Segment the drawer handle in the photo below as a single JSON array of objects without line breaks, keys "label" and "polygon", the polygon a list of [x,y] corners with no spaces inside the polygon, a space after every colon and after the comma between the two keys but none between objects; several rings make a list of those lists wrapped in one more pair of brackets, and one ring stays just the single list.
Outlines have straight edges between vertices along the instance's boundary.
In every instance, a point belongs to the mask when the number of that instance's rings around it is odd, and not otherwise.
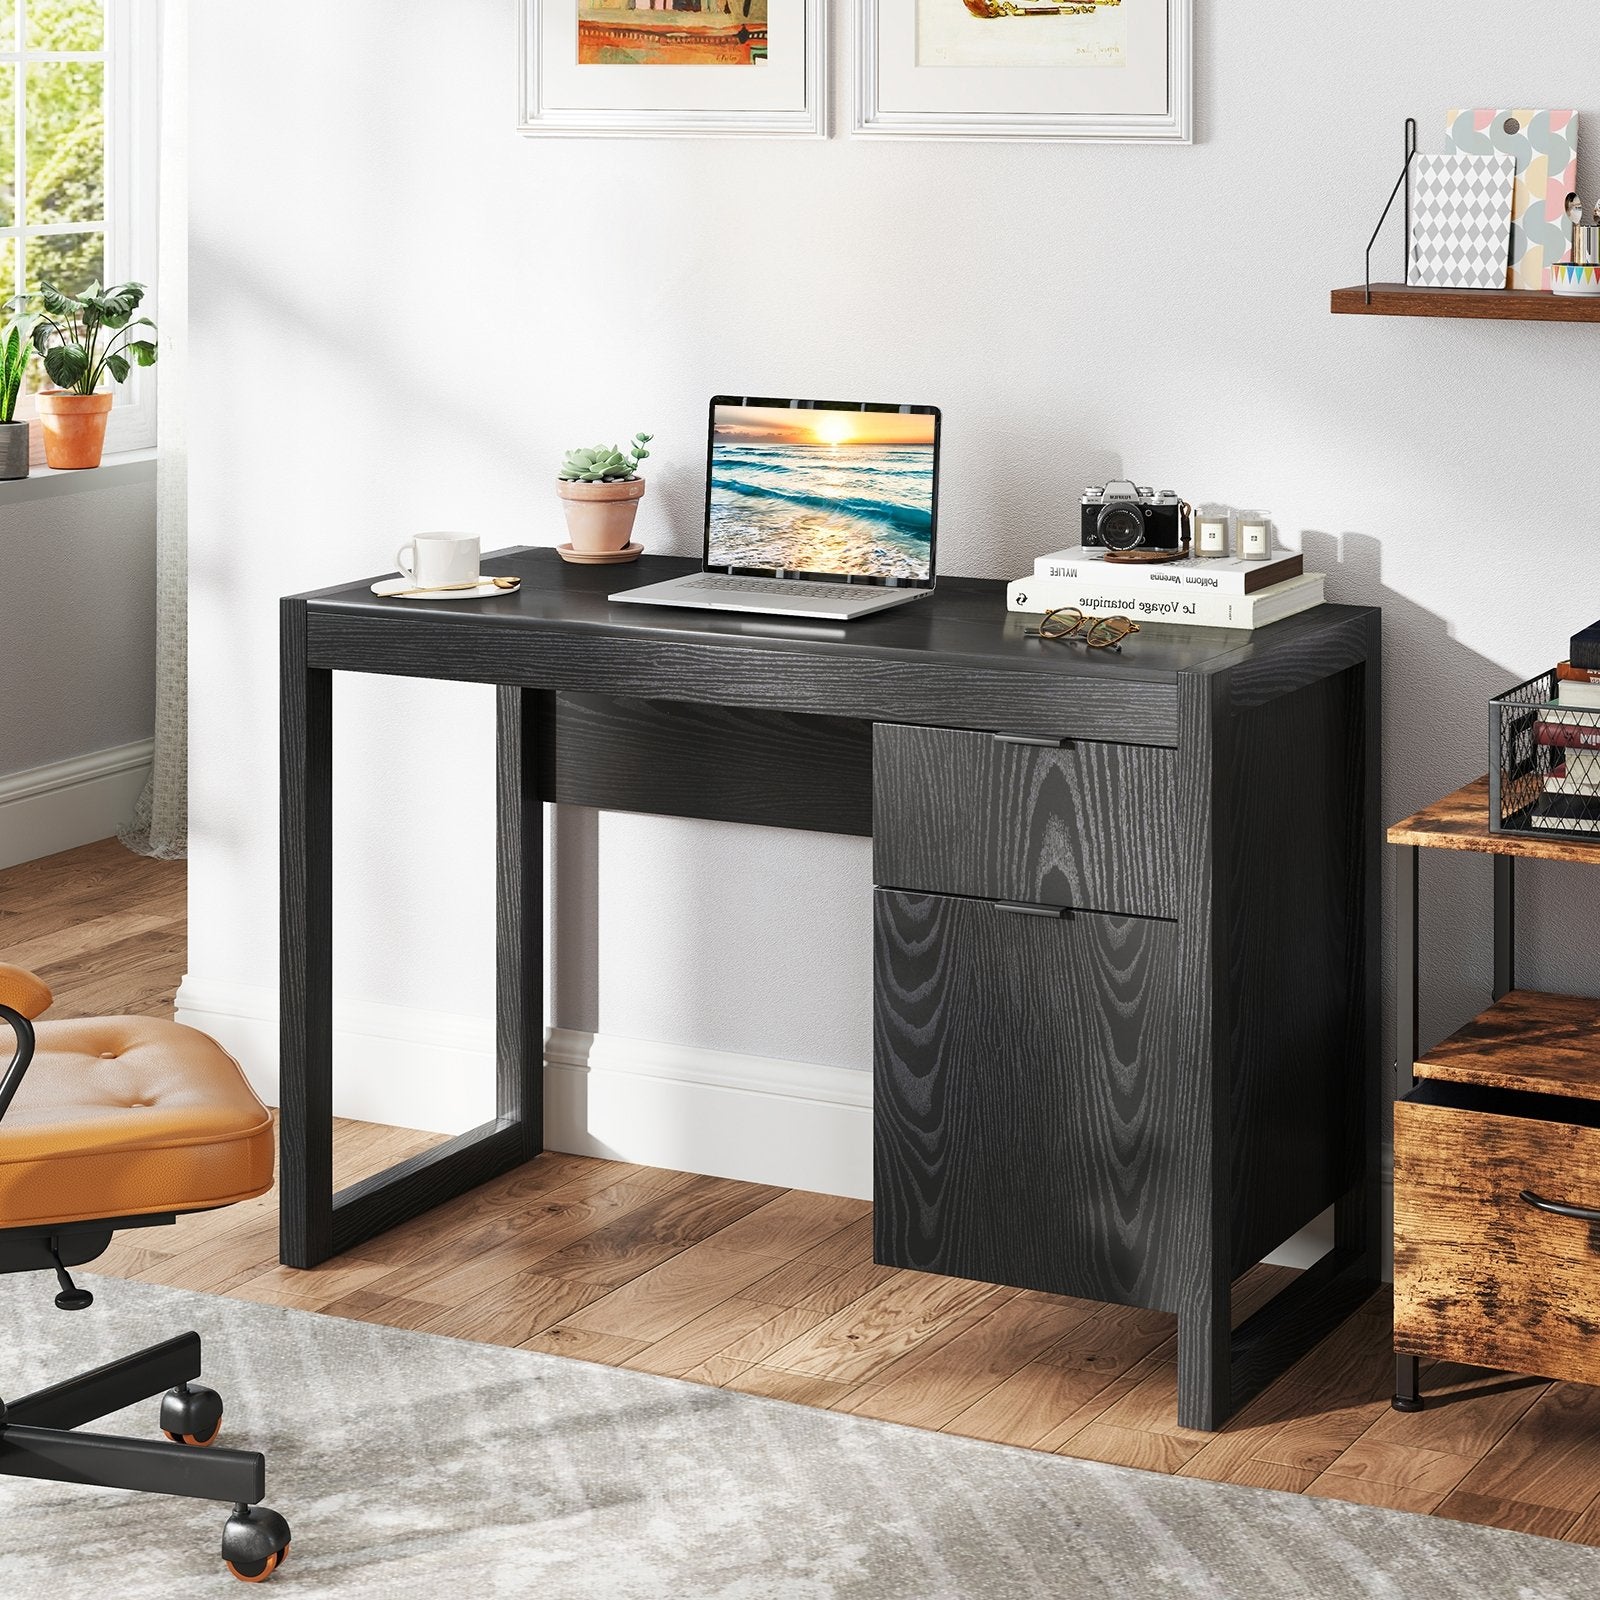
[{"label": "drawer handle", "polygon": [[1013,744],[1066,749],[1070,750],[1075,748],[1075,741],[1070,738],[995,732],[992,736],[995,741]]},{"label": "drawer handle", "polygon": [[1600,1209],[1588,1208],[1545,1199],[1528,1189],[1520,1191],[1521,1200],[1535,1209],[1545,1213],[1592,1223],[1600,1223]]},{"label": "drawer handle", "polygon": [[1021,915],[1065,919],[1071,916],[1070,908],[1053,906],[1035,903],[998,901],[993,903],[995,911]]}]

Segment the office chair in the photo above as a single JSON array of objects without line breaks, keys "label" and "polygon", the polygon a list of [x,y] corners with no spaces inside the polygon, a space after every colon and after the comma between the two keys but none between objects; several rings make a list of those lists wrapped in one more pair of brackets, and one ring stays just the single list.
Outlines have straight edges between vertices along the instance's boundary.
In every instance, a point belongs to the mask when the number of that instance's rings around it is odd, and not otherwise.
[{"label": "office chair", "polygon": [[[231,1058],[207,1036],[174,1022],[131,1016],[34,1023],[53,998],[44,982],[21,968],[0,963],[0,1015],[15,1037],[15,1051],[0,1083],[0,1273],[54,1270],[59,1288],[54,1304],[65,1312],[83,1310],[94,1297],[74,1284],[68,1270],[102,1255],[116,1230],[173,1224],[178,1213],[211,1209],[262,1195],[271,1188],[274,1156],[270,1117]],[[291,1532],[283,1516],[264,1506],[265,1462],[261,1453],[212,1448],[224,1415],[220,1395],[200,1383],[201,1338],[190,1332],[0,1406],[0,1474],[233,1502],[220,1542],[223,1560],[235,1577],[256,1583],[270,1577],[287,1555]],[[167,1441],[78,1432],[82,1425],[163,1391],[158,1424]]]}]

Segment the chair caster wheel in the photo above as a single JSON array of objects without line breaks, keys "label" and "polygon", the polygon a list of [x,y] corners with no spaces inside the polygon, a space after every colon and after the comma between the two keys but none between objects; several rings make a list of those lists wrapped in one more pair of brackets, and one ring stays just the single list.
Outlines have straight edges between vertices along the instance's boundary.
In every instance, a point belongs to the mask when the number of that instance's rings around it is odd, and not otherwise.
[{"label": "chair caster wheel", "polygon": [[1391,1400],[1391,1406],[1393,1410],[1403,1413],[1410,1414],[1421,1412],[1424,1408],[1424,1399],[1419,1396],[1412,1397],[1408,1396],[1394,1395]]},{"label": "chair caster wheel", "polygon": [[160,1413],[160,1427],[170,1442],[202,1447],[213,1444],[220,1431],[224,1404],[216,1391],[202,1384],[180,1384],[163,1395]]},{"label": "chair caster wheel", "polygon": [[283,1564],[287,1557],[291,1536],[289,1524],[282,1516],[269,1508],[260,1505],[252,1507],[237,1506],[226,1522],[223,1533],[221,1552],[225,1565],[234,1577],[245,1582],[264,1582]]}]

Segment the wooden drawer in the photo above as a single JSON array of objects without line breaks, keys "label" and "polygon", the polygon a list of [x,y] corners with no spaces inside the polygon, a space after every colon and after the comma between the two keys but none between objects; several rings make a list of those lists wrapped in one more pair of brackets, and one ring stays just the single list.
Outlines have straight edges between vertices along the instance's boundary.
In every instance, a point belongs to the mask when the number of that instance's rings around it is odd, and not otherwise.
[{"label": "wooden drawer", "polygon": [[1524,1195],[1600,1213],[1600,1134],[1594,1106],[1551,1098],[1423,1083],[1395,1107],[1394,1165],[1395,1253],[1394,1292],[1395,1343],[1399,1351],[1592,1384],[1600,1380],[1600,1224],[1537,1209]]},{"label": "wooden drawer", "polygon": [[875,895],[874,1172],[875,1257],[880,1263],[1041,1290],[1174,1310],[1178,1293],[1174,1241],[1183,1222],[1192,1130],[1183,1102],[1188,1086],[1174,1078],[1176,927],[1172,922],[1080,913],[1060,917],[1018,914],[983,900],[880,891]]},{"label": "wooden drawer", "polygon": [[879,886],[1174,918],[1178,899],[1175,817],[1176,752],[1171,749],[1090,741],[1069,741],[1060,747],[1016,742],[988,733],[882,724],[874,728],[874,874]]}]

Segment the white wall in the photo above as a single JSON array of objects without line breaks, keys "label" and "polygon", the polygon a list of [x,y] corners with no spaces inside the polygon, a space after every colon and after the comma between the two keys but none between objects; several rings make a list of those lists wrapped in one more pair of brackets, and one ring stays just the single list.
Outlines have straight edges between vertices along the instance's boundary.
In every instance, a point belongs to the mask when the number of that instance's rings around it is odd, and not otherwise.
[{"label": "white wall", "polygon": [[153,471],[143,469],[95,480],[0,485],[0,867],[107,835],[125,820],[144,781],[154,717],[155,524]]},{"label": "white wall", "polygon": [[[1600,614],[1591,477],[1600,415],[1586,398],[1600,347],[1593,329],[1330,317],[1328,288],[1360,279],[1362,246],[1398,168],[1402,117],[1416,112],[1434,149],[1446,106],[1501,98],[1583,108],[1590,188],[1600,181],[1599,14],[1545,0],[1442,27],[1438,7],[1198,2],[1198,144],[1192,148],[518,139],[514,2],[289,4],[196,7],[193,24],[193,738],[191,1002],[231,990],[241,1015],[269,995],[275,972],[276,596],[387,569],[399,538],[422,527],[476,530],[490,546],[564,538],[550,479],[564,446],[649,429],[658,435],[639,534],[656,551],[697,549],[705,398],[715,391],[853,395],[938,403],[946,409],[942,559],[949,573],[1010,576],[1073,533],[1078,489],[1119,469],[1200,498],[1264,507],[1330,578],[1331,597],[1385,608],[1387,817],[1396,817],[1483,771],[1487,696],[1555,660],[1571,630]],[[856,840],[582,813],[561,818],[556,1020],[569,1029],[861,1070],[869,1066],[868,846]],[[482,1018],[491,1005],[491,693],[469,688],[341,681],[337,693],[337,992],[350,1000]],[[1482,1003],[1490,953],[1486,862],[1427,862],[1427,1027],[1436,1035]],[[1528,978],[1600,993],[1596,945],[1570,876],[1533,871],[1524,882]]]}]

